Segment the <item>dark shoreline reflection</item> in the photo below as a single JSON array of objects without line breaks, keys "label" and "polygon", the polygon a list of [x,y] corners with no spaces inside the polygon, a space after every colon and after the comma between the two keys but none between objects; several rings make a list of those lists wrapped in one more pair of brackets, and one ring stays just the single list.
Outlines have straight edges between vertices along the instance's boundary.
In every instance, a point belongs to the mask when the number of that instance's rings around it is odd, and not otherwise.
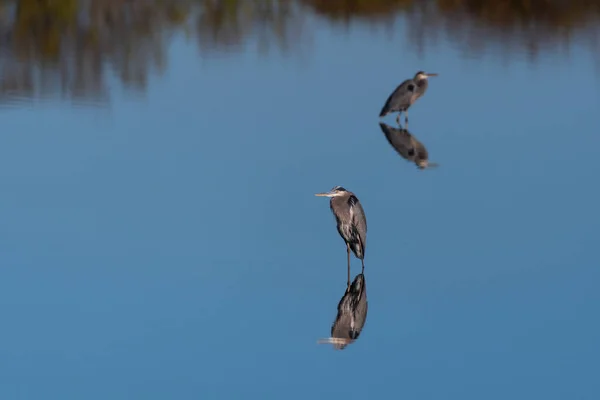
[{"label": "dark shoreline reflection", "polygon": [[440,166],[436,163],[429,162],[429,155],[425,146],[413,135],[407,129],[400,126],[399,128],[393,127],[380,121],[379,125],[388,142],[400,156],[408,161],[413,163],[420,169],[430,168]]},{"label": "dark shoreline reflection", "polygon": [[337,316],[331,328],[331,335],[329,338],[320,340],[319,343],[323,344],[327,343],[333,345],[334,349],[341,350],[358,339],[366,321],[368,308],[365,276],[361,273],[355,277],[349,289],[345,291],[337,306]]},{"label": "dark shoreline reflection", "polygon": [[[305,39],[311,40],[312,28],[306,24],[316,16],[327,24],[350,24],[359,22],[393,29],[398,36],[408,36],[407,43],[424,53],[438,37],[446,37],[452,45],[477,57],[489,50],[508,58],[515,54],[527,54],[533,62],[542,53],[562,56],[572,43],[586,46],[600,63],[600,1],[572,0],[568,2],[533,0],[513,0],[501,3],[482,0],[363,0],[227,0],[67,0],[59,1],[19,0],[0,0],[0,105],[54,97],[83,104],[102,105],[110,102],[109,79],[114,76],[126,92],[145,94],[149,76],[162,73],[166,68],[168,48],[175,34],[186,33],[188,40],[195,43],[201,57],[210,57],[219,52],[236,53],[248,50],[266,54],[273,49],[287,53],[297,52]],[[407,24],[401,28],[396,22],[401,16]]]},{"label": "dark shoreline reflection", "polygon": [[165,70],[170,33],[182,24],[187,11],[181,2],[102,0],[68,0],[53,2],[33,0],[4,0],[0,5],[0,105],[19,103],[28,99],[45,99],[54,97],[84,105],[103,106],[110,101],[109,79],[114,76],[126,91],[138,94],[145,93],[149,76],[154,73],[161,73]]},{"label": "dark shoreline reflection", "polygon": [[441,37],[446,37],[451,43],[462,51],[474,56],[480,56],[492,47],[496,53],[508,58],[514,53],[527,55],[530,61],[535,61],[541,53],[567,49],[575,42],[585,44],[594,55],[600,51],[600,0],[548,1],[546,0],[512,0],[499,2],[486,0],[370,0],[361,1],[341,0],[299,0],[304,4],[308,5],[316,14],[331,21],[348,25],[359,21],[384,26],[392,24],[395,17],[402,16],[406,18],[407,27],[403,35],[408,35],[407,44],[416,46],[418,52],[426,52],[428,43],[435,43]]}]

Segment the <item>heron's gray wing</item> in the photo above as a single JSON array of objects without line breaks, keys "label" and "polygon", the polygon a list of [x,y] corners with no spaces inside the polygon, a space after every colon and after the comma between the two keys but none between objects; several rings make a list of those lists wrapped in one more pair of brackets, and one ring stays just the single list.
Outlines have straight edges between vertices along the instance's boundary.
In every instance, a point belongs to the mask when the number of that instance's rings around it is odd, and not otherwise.
[{"label": "heron's gray wing", "polygon": [[357,339],[361,332],[365,323],[368,309],[366,285],[366,280],[364,274],[358,274],[355,278],[351,286],[352,297],[353,323],[352,330],[354,333],[353,339]]},{"label": "heron's gray wing", "polygon": [[352,195],[348,200],[350,207],[350,212],[352,220],[352,224],[353,228],[357,231],[360,239],[363,252],[363,256],[364,255],[366,247],[367,223],[365,214],[361,204],[356,196]]},{"label": "heron's gray wing", "polygon": [[368,310],[368,304],[366,296],[366,291],[364,291],[362,297],[361,297],[354,313],[354,330],[356,333],[355,339],[357,339],[361,332],[365,324]]},{"label": "heron's gray wing", "polygon": [[416,88],[416,85],[412,79],[408,79],[403,82],[391,93],[382,109],[380,113],[380,117],[392,112],[400,111],[410,106],[412,98]]},{"label": "heron's gray wing", "polygon": [[404,158],[411,161],[414,156],[415,152],[414,144],[412,139],[412,135],[404,128],[395,128],[383,123],[379,123],[380,127],[390,145]]}]

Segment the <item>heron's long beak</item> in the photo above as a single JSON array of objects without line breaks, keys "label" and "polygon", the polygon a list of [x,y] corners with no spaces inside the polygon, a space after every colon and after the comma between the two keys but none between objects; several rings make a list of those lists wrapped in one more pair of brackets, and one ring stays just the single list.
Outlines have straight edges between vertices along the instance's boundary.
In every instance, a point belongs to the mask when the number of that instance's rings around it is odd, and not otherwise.
[{"label": "heron's long beak", "polygon": [[434,162],[430,162],[429,164],[428,162],[428,168],[436,168],[440,166],[440,164]]},{"label": "heron's long beak", "polygon": [[315,196],[322,197],[333,197],[334,193],[332,192],[324,192],[322,193],[316,193]]},{"label": "heron's long beak", "polygon": [[432,76],[434,77],[439,75],[436,73],[426,73],[425,75],[429,77],[433,77]]},{"label": "heron's long beak", "polygon": [[353,340],[351,339],[344,338],[328,337],[330,338],[325,338],[317,340],[317,344],[348,344],[353,342]]}]

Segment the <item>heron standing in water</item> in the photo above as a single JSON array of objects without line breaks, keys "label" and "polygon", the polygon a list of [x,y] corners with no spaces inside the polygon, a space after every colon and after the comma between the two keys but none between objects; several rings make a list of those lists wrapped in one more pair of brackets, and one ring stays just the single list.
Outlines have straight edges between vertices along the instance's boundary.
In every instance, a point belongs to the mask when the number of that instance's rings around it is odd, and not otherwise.
[{"label": "heron standing in water", "polygon": [[338,310],[336,318],[331,328],[331,337],[326,339],[319,340],[318,344],[329,343],[333,344],[335,349],[341,350],[358,338],[364,326],[366,320],[368,308],[365,277],[362,273],[356,276],[350,287],[348,287],[338,304]]},{"label": "heron standing in water", "polygon": [[350,287],[350,251],[352,251],[357,258],[361,260],[362,266],[362,273],[364,273],[364,260],[366,243],[367,225],[364,211],[357,197],[351,192],[340,186],[336,186],[329,192],[314,194],[317,196],[330,197],[330,208],[335,217],[337,224],[337,229],[340,235],[345,241],[347,249],[348,273],[347,286]]},{"label": "heron standing in water", "polygon": [[439,74],[433,73],[426,73],[422,71],[418,71],[412,79],[408,79],[401,83],[388,98],[380,113],[380,118],[392,112],[399,112],[396,118],[397,123],[400,124],[400,117],[403,111],[405,114],[405,123],[408,124],[408,109],[422,96],[423,96],[428,86],[428,78],[432,76],[436,76]]}]

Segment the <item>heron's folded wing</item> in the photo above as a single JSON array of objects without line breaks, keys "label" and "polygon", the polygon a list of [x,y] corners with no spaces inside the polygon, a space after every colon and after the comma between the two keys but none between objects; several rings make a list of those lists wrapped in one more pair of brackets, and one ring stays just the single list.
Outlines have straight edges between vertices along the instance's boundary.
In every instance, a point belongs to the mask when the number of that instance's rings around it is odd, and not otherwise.
[{"label": "heron's folded wing", "polygon": [[357,232],[360,239],[363,250],[363,255],[366,247],[367,222],[365,214],[361,204],[355,196],[351,196],[348,201],[350,205],[350,210],[352,221],[352,226]]},{"label": "heron's folded wing", "polygon": [[411,134],[407,130],[403,128],[396,128],[380,122],[380,127],[390,145],[405,159],[410,159],[414,154],[415,149]]},{"label": "heron's folded wing", "polygon": [[391,93],[386,102],[380,113],[380,117],[388,113],[402,110],[410,106],[412,97],[415,92],[416,85],[412,79],[408,79],[403,82]]}]

